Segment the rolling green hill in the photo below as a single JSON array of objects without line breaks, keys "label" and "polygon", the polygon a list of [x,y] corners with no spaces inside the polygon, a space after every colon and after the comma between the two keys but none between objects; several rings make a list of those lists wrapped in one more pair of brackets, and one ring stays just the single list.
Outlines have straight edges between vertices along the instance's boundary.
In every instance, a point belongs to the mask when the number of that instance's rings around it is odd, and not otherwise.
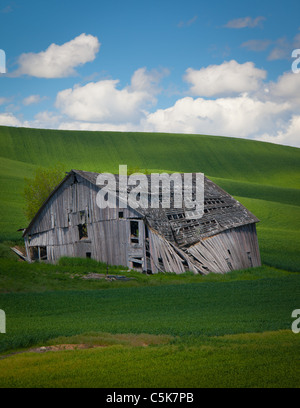
[{"label": "rolling green hill", "polygon": [[276,186],[295,188],[300,186],[300,174],[299,170],[300,150],[295,148],[236,138],[196,135],[144,133],[69,131],[46,130],[23,128],[0,127],[0,157],[32,165],[52,166],[54,162],[60,162],[65,164],[67,168],[85,169],[87,171],[104,171],[117,172],[119,163],[142,168],[185,172],[200,171],[210,176],[228,179],[260,183]]},{"label": "rolling green hill", "polygon": [[23,203],[22,193],[25,177],[32,177],[37,166],[50,167],[58,163],[63,164],[66,171],[73,168],[89,171],[99,171],[118,172],[118,164],[126,164],[130,167],[136,167],[150,171],[187,172],[202,172],[246,205],[262,221],[258,226],[259,239],[264,262],[273,266],[297,270],[300,259],[298,253],[299,243],[300,167],[300,149],[268,143],[235,138],[198,135],[115,132],[64,131],[6,127],[0,127],[0,165],[1,185],[0,218],[0,240],[18,239],[22,235],[16,230],[25,227],[28,223],[23,214]]}]

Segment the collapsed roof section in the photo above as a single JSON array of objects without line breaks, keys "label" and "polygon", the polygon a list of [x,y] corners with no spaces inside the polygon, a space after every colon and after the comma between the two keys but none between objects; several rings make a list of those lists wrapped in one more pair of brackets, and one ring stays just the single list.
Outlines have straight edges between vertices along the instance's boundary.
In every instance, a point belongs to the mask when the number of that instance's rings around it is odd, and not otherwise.
[{"label": "collapsed roof section", "polygon": [[[148,208],[135,208],[146,221],[148,225],[169,241],[175,244],[180,248],[184,249],[204,239],[226,230],[260,221],[250,211],[230,195],[206,177],[204,177],[204,215],[200,218],[191,218],[187,216],[189,210],[185,207],[179,208],[174,208],[174,192],[172,187],[170,191],[170,208],[152,208],[149,201]],[[99,173],[89,172],[77,170],[72,170],[69,174],[73,173],[79,175],[96,186]],[[195,199],[196,181],[195,172],[192,179],[193,181],[193,199]],[[151,176],[147,174],[149,199],[150,201],[151,183]],[[116,185],[116,193],[119,193],[119,175],[115,175]],[[133,186],[127,186],[128,194],[132,190]],[[183,182],[183,173],[181,176]]]}]

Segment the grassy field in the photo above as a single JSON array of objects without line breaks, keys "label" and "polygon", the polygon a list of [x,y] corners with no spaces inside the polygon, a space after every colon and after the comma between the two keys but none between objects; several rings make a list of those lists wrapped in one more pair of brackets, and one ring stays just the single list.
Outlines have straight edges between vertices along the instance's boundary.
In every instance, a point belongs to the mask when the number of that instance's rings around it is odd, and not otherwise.
[{"label": "grassy field", "polygon": [[[31,288],[25,285],[21,293],[14,292],[0,294],[0,305],[7,313],[7,333],[0,338],[0,387],[246,387],[299,387],[299,365],[296,357],[300,350],[299,337],[291,331],[291,311],[297,308],[300,295],[300,284],[299,273],[283,271],[265,267],[233,272],[226,275],[192,276],[161,275],[154,278],[127,272],[127,276],[136,277],[136,281],[132,281],[122,287],[116,282],[101,282],[90,281],[88,291],[84,281],[79,281],[79,275],[94,267],[76,266],[75,271],[78,276],[77,291],[71,285],[66,291],[58,290],[61,282],[62,289],[72,279],[65,269],[68,263],[56,267],[48,265],[37,265],[48,277],[43,276],[44,292],[35,280]],[[6,281],[5,286],[14,288],[14,284]],[[53,348],[41,353],[41,347]],[[26,279],[33,279],[32,271]],[[45,290],[55,283],[51,291]],[[60,348],[53,352],[55,345]]]},{"label": "grassy field", "polygon": [[[107,132],[76,132],[0,127],[0,165],[1,183],[0,221],[0,309],[5,310],[7,319],[7,334],[0,334],[0,387],[258,387],[299,387],[299,366],[296,357],[299,353],[299,336],[291,331],[291,312],[300,307],[300,255],[299,251],[300,237],[300,149],[241,139],[195,135],[181,135]],[[28,225],[22,211],[24,203],[22,197],[24,177],[32,177],[37,166],[52,166],[61,162],[67,170],[74,169],[117,172],[119,164],[159,171],[202,172],[235,197],[261,220],[257,227],[263,267],[240,271],[234,271],[225,275],[195,276],[189,273],[178,276],[174,274],[160,274],[149,276],[126,270],[122,267],[109,267],[108,274],[127,275],[129,281],[84,280],[88,273],[107,274],[106,265],[89,260],[62,259],[58,265],[20,263],[8,248],[19,236],[18,228]],[[41,352],[38,348],[59,345],[59,351]],[[65,350],[68,344],[77,345],[77,350]]]},{"label": "grassy field", "polygon": [[[291,311],[297,308],[300,295],[300,281],[298,273],[286,272],[266,267],[230,273],[224,276],[209,275],[209,277],[164,275],[153,278],[131,273],[126,273],[138,279],[121,288],[116,282],[110,282],[111,286],[101,286],[101,282],[89,281],[89,290],[85,288],[86,282],[78,281],[76,291],[72,286],[63,291],[57,289],[71,281],[70,273],[65,272],[68,263],[57,266],[56,278],[53,265],[35,265],[48,276],[43,276],[44,292],[39,286],[40,282],[34,282],[30,289],[25,283],[21,293],[12,292],[0,294],[0,304],[7,314],[7,333],[0,338],[0,387],[215,387],[299,387],[299,365],[296,357],[300,350],[299,337],[291,331]],[[97,266],[76,265],[75,269],[77,276]],[[59,345],[58,351],[41,352],[40,347],[52,347]],[[6,281],[5,286],[14,288],[14,284]],[[58,285],[48,291],[49,283]],[[64,349],[71,344],[75,350]],[[32,271],[26,279],[33,279]]]},{"label": "grassy field", "polygon": [[117,288],[104,290],[56,291],[40,293],[14,293],[1,295],[1,306],[7,316],[7,334],[0,343],[0,351],[29,346],[60,336],[66,336],[93,331],[97,332],[167,334],[175,336],[198,335],[215,336],[238,333],[271,331],[290,328],[292,320],[290,316],[292,310],[296,309],[300,293],[299,278],[298,274],[296,275],[265,279],[249,280],[229,282],[196,282],[184,284]]},{"label": "grassy field", "polygon": [[46,352],[42,354],[30,352],[5,359],[0,362],[0,386],[13,387],[60,387],[149,388],[193,388],[240,387],[244,388],[265,387],[292,388],[299,387],[299,366],[294,363],[299,350],[299,341],[291,331],[277,331],[273,332],[230,335],[215,337],[199,337],[165,345],[141,346],[126,346],[119,344],[112,346],[73,351]]}]

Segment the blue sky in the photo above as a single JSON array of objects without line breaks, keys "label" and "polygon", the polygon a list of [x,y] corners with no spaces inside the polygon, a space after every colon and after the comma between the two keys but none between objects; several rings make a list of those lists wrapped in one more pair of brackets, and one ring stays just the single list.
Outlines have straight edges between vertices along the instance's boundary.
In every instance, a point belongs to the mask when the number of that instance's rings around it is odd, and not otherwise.
[{"label": "blue sky", "polygon": [[99,0],[73,1],[41,0],[0,0],[0,48],[6,52],[6,73],[0,74],[0,125],[35,127],[42,128],[165,132],[212,134],[261,140],[300,147],[300,74],[292,71],[292,51],[300,48],[300,2],[295,0],[277,1],[244,1],[228,0],[210,2],[198,0]]}]

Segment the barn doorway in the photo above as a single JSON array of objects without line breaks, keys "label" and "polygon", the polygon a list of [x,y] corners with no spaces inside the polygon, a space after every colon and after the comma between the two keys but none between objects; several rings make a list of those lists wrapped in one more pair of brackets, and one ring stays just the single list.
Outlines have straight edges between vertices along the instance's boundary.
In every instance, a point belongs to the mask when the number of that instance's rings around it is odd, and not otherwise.
[{"label": "barn doorway", "polygon": [[130,268],[141,271],[144,271],[146,267],[146,263],[145,258],[146,260],[145,249],[145,230],[144,221],[139,219],[129,219],[127,225],[127,235],[128,239],[127,244],[127,266]]},{"label": "barn doorway", "polygon": [[133,243],[139,243],[139,222],[137,221],[130,221],[130,242]]}]

